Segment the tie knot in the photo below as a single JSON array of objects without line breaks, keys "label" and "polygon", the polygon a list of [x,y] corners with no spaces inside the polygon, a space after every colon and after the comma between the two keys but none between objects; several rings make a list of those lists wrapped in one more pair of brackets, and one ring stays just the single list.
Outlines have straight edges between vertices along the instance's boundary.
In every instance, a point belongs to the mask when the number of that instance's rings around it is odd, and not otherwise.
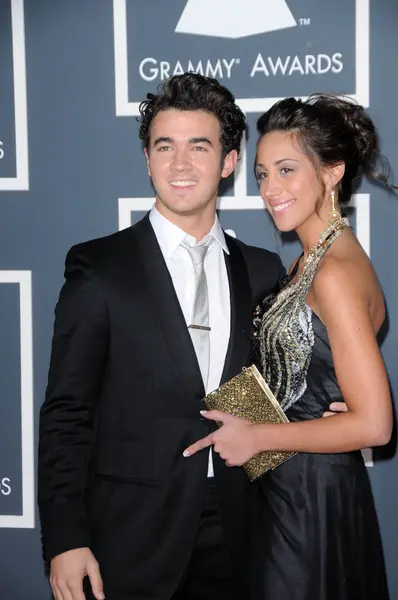
[{"label": "tie knot", "polygon": [[190,246],[187,240],[183,240],[182,245],[188,252],[190,256],[194,266],[204,263],[204,260],[211,241],[210,237],[205,240],[200,242],[194,246]]}]

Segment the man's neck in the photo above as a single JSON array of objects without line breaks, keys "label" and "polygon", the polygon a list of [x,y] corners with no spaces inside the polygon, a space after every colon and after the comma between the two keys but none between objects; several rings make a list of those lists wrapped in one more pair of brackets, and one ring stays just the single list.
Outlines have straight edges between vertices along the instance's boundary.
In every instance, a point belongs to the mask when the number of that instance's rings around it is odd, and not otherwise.
[{"label": "man's neck", "polygon": [[197,214],[181,215],[168,210],[164,205],[159,206],[158,201],[155,205],[158,212],[166,219],[188,234],[195,238],[198,243],[209,233],[213,226],[216,218],[215,210],[209,210],[210,207],[206,207],[201,213]]}]

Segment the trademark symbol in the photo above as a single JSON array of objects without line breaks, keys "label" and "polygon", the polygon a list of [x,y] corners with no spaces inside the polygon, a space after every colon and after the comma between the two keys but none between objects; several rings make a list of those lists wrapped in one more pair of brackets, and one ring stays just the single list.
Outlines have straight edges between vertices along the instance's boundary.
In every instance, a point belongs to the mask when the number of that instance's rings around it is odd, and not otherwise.
[{"label": "trademark symbol", "polygon": [[311,24],[311,19],[309,18],[300,18],[299,21],[300,26],[307,26]]},{"label": "trademark symbol", "polygon": [[236,58],[235,60],[235,64],[240,64],[240,58]]}]

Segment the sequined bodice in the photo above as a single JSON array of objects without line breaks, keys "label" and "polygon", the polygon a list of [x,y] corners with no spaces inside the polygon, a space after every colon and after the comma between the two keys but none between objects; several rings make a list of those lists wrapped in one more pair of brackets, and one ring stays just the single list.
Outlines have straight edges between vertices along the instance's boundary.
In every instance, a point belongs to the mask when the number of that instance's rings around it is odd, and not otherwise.
[{"label": "sequined bodice", "polygon": [[339,228],[330,227],[322,234],[318,243],[309,253],[305,262],[302,273],[295,283],[290,283],[295,274],[295,268],[282,284],[282,289],[277,295],[273,294],[267,297],[255,311],[254,324],[254,335],[259,365],[265,379],[285,412],[302,397],[307,387],[307,375],[312,355],[315,339],[314,335],[313,314],[310,308],[306,303],[306,298],[321,260],[325,253],[347,224],[347,220],[342,222]]}]

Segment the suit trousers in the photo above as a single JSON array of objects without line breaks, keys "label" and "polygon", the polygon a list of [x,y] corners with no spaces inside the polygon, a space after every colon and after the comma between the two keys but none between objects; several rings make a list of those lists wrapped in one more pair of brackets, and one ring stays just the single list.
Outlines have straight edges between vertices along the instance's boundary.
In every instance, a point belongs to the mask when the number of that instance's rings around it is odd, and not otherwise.
[{"label": "suit trousers", "polygon": [[[243,600],[242,596],[237,592],[237,585],[233,575],[233,571],[229,554],[225,541],[216,496],[216,485],[213,478],[208,478],[205,493],[202,512],[190,559],[176,590],[171,597],[164,597],[165,600]],[[84,582],[84,589],[87,600],[95,600],[87,576]],[[121,596],[113,590],[105,589],[107,600],[121,600]],[[128,597],[123,596],[123,600],[135,600],[134,594]]]},{"label": "suit trousers", "polygon": [[171,600],[238,600],[231,561],[225,540],[216,498],[216,486],[213,478],[208,478],[202,512],[198,530],[189,562],[178,588]]}]

